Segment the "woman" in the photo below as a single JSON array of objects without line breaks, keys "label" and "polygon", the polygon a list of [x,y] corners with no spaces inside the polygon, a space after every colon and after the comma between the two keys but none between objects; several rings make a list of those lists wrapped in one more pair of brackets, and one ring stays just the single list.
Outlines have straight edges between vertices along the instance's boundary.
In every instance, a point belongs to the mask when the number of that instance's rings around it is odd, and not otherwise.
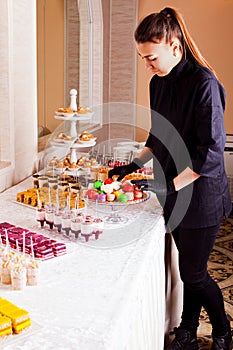
[{"label": "woman", "polygon": [[[197,338],[197,330],[202,305],[208,313],[212,327],[212,350],[232,350],[232,336],[229,322],[226,316],[222,294],[218,286],[207,272],[207,262],[220,226],[223,217],[230,214],[232,205],[228,188],[224,165],[224,158],[225,132],[224,125],[225,93],[213,70],[201,54],[191,37],[180,14],[174,8],[165,8],[161,12],[148,15],[138,26],[135,32],[135,39],[138,53],[145,62],[146,68],[152,71],[153,76],[150,83],[151,129],[144,148],[138,156],[128,165],[115,168],[109,172],[109,177],[119,174],[119,180],[143,166],[149,159],[153,158],[155,180],[147,181],[133,181],[138,185],[155,192],[164,207],[164,215],[167,226],[172,232],[179,254],[179,268],[184,290],[183,297],[183,310],[180,325],[175,330],[175,338],[167,349],[172,350],[198,349]],[[177,135],[181,136],[181,142]]]}]

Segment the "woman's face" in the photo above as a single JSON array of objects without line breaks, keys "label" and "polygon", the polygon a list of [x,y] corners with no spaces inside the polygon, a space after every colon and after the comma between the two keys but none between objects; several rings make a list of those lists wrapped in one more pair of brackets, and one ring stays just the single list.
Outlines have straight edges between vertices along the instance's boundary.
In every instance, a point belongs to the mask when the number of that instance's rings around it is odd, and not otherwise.
[{"label": "woman's face", "polygon": [[149,42],[141,43],[136,42],[136,47],[139,55],[145,62],[145,67],[151,71],[152,73],[162,77],[166,75],[171,71],[173,67],[177,65],[181,59],[182,56],[179,48],[180,46],[178,41],[176,40],[166,44],[165,42],[156,43],[148,41]]}]

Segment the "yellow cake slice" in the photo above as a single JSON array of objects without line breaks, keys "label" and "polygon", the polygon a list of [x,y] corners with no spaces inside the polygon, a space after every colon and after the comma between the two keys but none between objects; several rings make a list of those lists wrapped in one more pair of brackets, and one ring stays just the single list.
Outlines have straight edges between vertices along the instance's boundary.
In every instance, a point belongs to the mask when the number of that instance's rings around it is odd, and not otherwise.
[{"label": "yellow cake slice", "polygon": [[17,324],[13,324],[13,329],[14,333],[18,334],[19,333],[23,330],[31,325],[31,319],[30,318],[26,319],[26,320],[22,322]]},{"label": "yellow cake slice", "polygon": [[0,336],[12,334],[12,326],[11,319],[5,316],[0,316]]},{"label": "yellow cake slice", "polygon": [[2,298],[0,298],[0,314],[1,314],[11,320],[11,326],[15,334],[20,332],[31,325],[31,321],[30,317],[29,312],[19,307],[7,300]]},{"label": "yellow cake slice", "polygon": [[5,316],[9,317],[11,319],[13,327],[16,325],[21,323],[29,319],[29,312],[25,310],[21,309],[17,307],[16,306],[14,310],[14,308],[2,311],[0,312],[3,312]]}]

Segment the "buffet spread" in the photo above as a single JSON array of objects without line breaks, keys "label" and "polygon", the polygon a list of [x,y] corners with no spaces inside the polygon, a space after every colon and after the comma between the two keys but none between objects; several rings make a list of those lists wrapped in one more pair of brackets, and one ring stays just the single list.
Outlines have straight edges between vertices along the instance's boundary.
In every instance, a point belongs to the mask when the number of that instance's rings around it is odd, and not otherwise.
[{"label": "buffet spread", "polygon": [[[85,129],[78,135],[75,126],[80,117],[91,118],[93,112],[88,108],[79,107],[76,111],[68,107],[58,109],[55,113],[56,118],[71,121],[70,134],[59,132],[51,142],[60,145],[69,145],[68,152],[63,158],[53,155],[42,170],[23,182],[0,194],[0,236],[1,280],[0,317],[0,343],[6,350],[29,349],[53,349],[56,343],[57,349],[101,350],[138,349],[162,349],[163,344],[165,309],[164,239],[165,231],[161,208],[155,195],[144,191],[131,183],[132,179],[153,178],[151,167],[146,167],[126,177],[121,181],[108,178],[108,171],[114,167],[128,163],[130,159],[115,157],[114,153],[105,160],[92,152],[79,156],[79,150],[86,147],[90,150],[96,145],[97,138]],[[143,326],[144,332],[137,331]]]},{"label": "buffet spread", "polygon": [[[86,350],[97,350],[122,349],[127,346],[131,350],[136,350],[148,343],[148,349],[156,348],[161,350],[163,342],[165,310],[164,273],[164,239],[165,231],[161,208],[154,193],[144,202],[120,206],[120,211],[116,213],[118,218],[127,217],[128,221],[124,222],[120,220],[112,224],[104,223],[103,232],[97,240],[93,234],[86,243],[85,239],[75,239],[67,236],[65,232],[59,233],[56,228],[51,229],[46,222],[42,228],[36,217],[36,208],[28,205],[20,204],[15,201],[16,193],[22,192],[24,188],[29,188],[33,181],[31,177],[21,183],[0,194],[0,203],[1,221],[23,229],[22,242],[13,246],[10,238],[8,249],[9,255],[4,257],[12,259],[12,265],[20,259],[27,272],[30,263],[36,266],[36,284],[32,286],[28,284],[27,280],[23,282],[23,289],[18,290],[14,289],[12,284],[0,283],[1,297],[29,313],[31,324],[19,333],[2,336],[0,340],[0,346],[6,350],[17,350],[52,349],[59,344],[58,349],[75,349]],[[45,259],[38,258],[33,252],[36,248],[36,239],[31,246],[30,234],[26,237],[27,233],[34,233],[34,237],[42,236],[50,241],[65,244],[66,248],[65,254]],[[95,202],[87,206],[87,215],[96,215]],[[102,209],[98,214],[106,217],[106,211]],[[4,239],[1,248],[7,248]],[[144,332],[137,331],[142,327],[143,322]],[[23,241],[25,236],[25,246]]]}]

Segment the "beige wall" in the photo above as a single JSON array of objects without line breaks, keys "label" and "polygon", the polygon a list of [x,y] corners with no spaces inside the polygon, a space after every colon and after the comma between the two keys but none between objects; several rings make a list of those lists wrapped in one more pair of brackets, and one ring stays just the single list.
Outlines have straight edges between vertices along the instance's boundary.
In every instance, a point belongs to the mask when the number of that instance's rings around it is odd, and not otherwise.
[{"label": "beige wall", "polygon": [[53,118],[55,109],[63,106],[64,100],[64,0],[37,0],[37,58],[38,80],[38,124],[47,128],[52,131],[61,123]]},{"label": "beige wall", "polygon": [[[191,35],[193,37],[202,53],[213,67],[216,71],[226,90],[227,96],[227,107],[225,115],[225,120],[226,132],[233,134],[233,73],[232,64],[233,48],[232,41],[233,23],[232,19],[233,7],[233,1],[229,0],[205,0],[201,1],[191,0],[171,0],[168,2],[165,0],[138,0],[138,14],[139,20],[150,13],[159,11],[167,6],[176,7],[183,15]],[[137,92],[137,104],[148,106],[148,85],[151,75],[145,70],[143,61],[138,59]],[[138,126],[144,125],[149,126],[149,117],[144,121],[138,118]]]}]

